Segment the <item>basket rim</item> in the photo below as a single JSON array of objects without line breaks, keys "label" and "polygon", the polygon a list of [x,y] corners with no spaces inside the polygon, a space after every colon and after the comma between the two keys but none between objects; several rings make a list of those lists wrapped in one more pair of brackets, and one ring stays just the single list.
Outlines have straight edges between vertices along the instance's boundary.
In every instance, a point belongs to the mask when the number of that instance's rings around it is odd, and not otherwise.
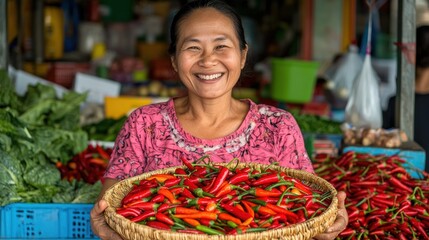
[{"label": "basket rim", "polygon": [[[300,179],[306,182],[315,182],[323,184],[318,188],[323,188],[331,193],[332,199],[330,204],[322,213],[317,216],[297,224],[293,224],[277,229],[271,229],[263,232],[253,233],[246,233],[234,235],[201,235],[206,237],[205,238],[222,240],[232,239],[236,239],[241,236],[246,236],[246,239],[260,239],[262,235],[270,234],[270,236],[280,234],[286,229],[304,228],[307,226],[312,226],[320,222],[325,222],[325,219],[331,219],[327,221],[330,226],[336,218],[338,203],[337,194],[337,190],[326,180],[312,173],[302,170],[295,169],[274,165],[255,163],[242,163],[238,163],[237,168],[249,167],[254,169],[258,169],[262,167],[269,167],[275,170],[285,172],[292,175],[293,177],[300,176],[305,179]],[[128,193],[131,188],[133,182],[147,178],[152,175],[173,172],[178,168],[187,168],[183,165],[182,165],[151,171],[122,180],[116,183],[106,190],[102,198],[107,202],[108,206],[105,211],[105,218],[109,226],[116,231],[117,224],[109,218],[115,218],[122,224],[131,224],[135,226],[140,230],[145,231],[151,231],[154,233],[162,233],[164,237],[171,235],[171,238],[179,233],[176,232],[157,229],[141,224],[135,223],[124,217],[116,213],[115,206],[112,206],[110,201],[112,194],[117,193],[117,190],[127,184],[129,189],[127,191]],[[183,239],[193,239],[198,234],[180,233]],[[214,163],[214,165],[218,165],[227,166],[227,163]],[[317,232],[311,235],[312,237],[322,232]],[[118,232],[122,237],[126,239],[122,233]]]}]

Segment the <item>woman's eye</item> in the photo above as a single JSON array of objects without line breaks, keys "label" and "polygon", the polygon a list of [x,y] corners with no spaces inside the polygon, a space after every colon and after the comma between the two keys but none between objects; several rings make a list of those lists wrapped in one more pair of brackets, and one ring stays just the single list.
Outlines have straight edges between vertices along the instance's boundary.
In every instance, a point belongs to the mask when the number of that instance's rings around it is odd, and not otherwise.
[{"label": "woman's eye", "polygon": [[218,45],[220,46],[216,46],[217,51],[218,50],[223,49],[227,47],[226,45]]},{"label": "woman's eye", "polygon": [[195,46],[191,46],[186,49],[190,50],[199,50],[199,47]]}]

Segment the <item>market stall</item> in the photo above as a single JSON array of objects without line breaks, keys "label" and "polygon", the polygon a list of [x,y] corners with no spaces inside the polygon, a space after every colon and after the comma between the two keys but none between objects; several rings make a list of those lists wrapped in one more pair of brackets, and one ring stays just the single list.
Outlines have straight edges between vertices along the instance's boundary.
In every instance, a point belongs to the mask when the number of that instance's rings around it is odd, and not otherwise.
[{"label": "market stall", "polygon": [[[335,195],[340,191],[347,192],[346,207],[350,222],[336,239],[429,239],[429,178],[425,151],[413,138],[414,105],[414,65],[406,58],[414,42],[416,1],[392,1],[388,6],[397,11],[396,91],[398,111],[394,129],[383,129],[373,120],[351,119],[350,114],[358,111],[346,108],[347,99],[341,102],[328,85],[338,66],[318,59],[331,50],[311,51],[312,47],[324,45],[319,32],[335,21],[336,14],[317,26],[316,21],[327,16],[313,0],[269,3],[258,1],[234,5],[245,15],[243,23],[249,33],[248,42],[258,46],[248,53],[260,62],[251,65],[254,75],[246,75],[232,93],[237,98],[246,98],[287,110],[298,124],[305,142],[305,149],[312,162],[315,175],[271,165],[245,164],[236,158],[224,165],[214,164],[207,155],[197,159],[180,159],[184,166],[158,170],[120,182],[104,196],[111,206],[106,211],[106,222],[124,238],[131,238],[138,232],[149,238],[157,237],[199,239],[210,237],[214,239],[231,239],[236,236],[252,239],[298,236],[307,239],[324,232],[335,219],[338,204]],[[184,90],[167,54],[167,38],[162,31],[178,6],[168,1],[125,1],[121,4],[107,0],[71,1],[37,1],[33,6],[27,1],[0,1],[0,33],[10,32],[10,18],[17,21],[15,42],[9,40],[6,34],[0,34],[0,238],[63,239],[97,239],[91,228],[89,213],[101,190],[103,177],[115,144],[115,140],[130,113],[140,106],[163,102],[180,95]],[[354,56],[363,60],[355,72],[367,79],[387,73],[381,81],[383,87],[390,87],[392,76],[391,58],[371,64],[355,50]],[[331,26],[332,31],[357,25],[355,11],[365,20],[368,15],[366,7],[352,0],[331,2],[329,6],[341,9],[345,23],[341,26]],[[278,8],[297,18],[308,15],[300,24],[299,31],[287,25],[295,21],[279,13]],[[370,19],[362,28],[361,45],[365,46],[365,34],[370,40],[372,24]],[[258,36],[258,24],[265,24],[266,44]],[[346,31],[336,42],[345,41],[355,34]],[[274,16],[263,23],[257,21],[261,14]],[[376,47],[375,53],[366,52],[368,58],[383,55]],[[35,10],[33,16],[20,15],[30,7]],[[25,24],[34,21],[32,34]],[[18,14],[8,18],[7,9]],[[64,29],[81,33],[67,35]],[[372,71],[378,63],[384,70]],[[292,7],[300,8],[303,12],[298,14]],[[296,48],[298,41],[306,47]],[[322,74],[325,69],[332,70],[329,74]],[[389,12],[380,4],[380,11]],[[362,104],[366,111],[371,104]]]}]

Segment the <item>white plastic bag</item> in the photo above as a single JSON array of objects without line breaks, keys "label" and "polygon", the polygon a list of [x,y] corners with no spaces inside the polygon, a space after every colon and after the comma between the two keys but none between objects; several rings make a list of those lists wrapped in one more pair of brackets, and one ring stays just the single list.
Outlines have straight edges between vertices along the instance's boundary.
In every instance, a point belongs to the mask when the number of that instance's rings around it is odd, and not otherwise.
[{"label": "white plastic bag", "polygon": [[333,65],[327,70],[325,74],[328,78],[328,88],[332,90],[333,93],[336,98],[342,100],[347,101],[349,98],[353,83],[354,80],[361,70],[363,63],[362,57],[358,54],[358,47],[353,44],[349,46],[349,51],[345,54]]},{"label": "white plastic bag", "polygon": [[379,92],[379,79],[371,64],[370,46],[371,32],[371,13],[369,17],[367,50],[361,72],[359,74],[354,81],[352,91],[345,110],[345,118],[346,122],[357,128],[370,128],[374,129],[382,127],[382,113]]}]

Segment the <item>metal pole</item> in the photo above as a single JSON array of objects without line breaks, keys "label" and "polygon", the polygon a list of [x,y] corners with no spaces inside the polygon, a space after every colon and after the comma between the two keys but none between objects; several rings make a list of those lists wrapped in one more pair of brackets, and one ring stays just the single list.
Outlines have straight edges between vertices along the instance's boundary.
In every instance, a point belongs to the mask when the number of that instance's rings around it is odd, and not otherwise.
[{"label": "metal pole", "polygon": [[[410,140],[414,140],[414,112],[415,90],[415,68],[414,64],[409,62],[402,53],[399,47],[397,57],[398,55],[397,89],[395,125],[397,127],[405,132]],[[404,44],[411,43],[415,43],[416,21],[416,9],[415,0],[398,0],[398,41]]]},{"label": "metal pole", "polygon": [[44,29],[44,14],[43,10],[44,6],[44,1],[42,0],[35,0],[34,2],[33,0],[34,7],[33,5],[35,12],[34,10],[33,32],[34,43],[33,48],[35,63],[42,63],[44,59],[44,33],[43,35]]},{"label": "metal pole", "polygon": [[14,53],[15,55],[15,61],[14,61],[16,70],[17,69],[22,69],[23,63],[22,51],[23,43],[23,28],[24,30],[23,21],[24,16],[23,13],[23,1],[21,0],[16,0],[17,4],[17,24],[18,28],[17,37],[17,45]]},{"label": "metal pole", "polygon": [[0,69],[7,69],[8,67],[8,48],[7,29],[7,17],[8,19],[7,12],[7,1],[9,0],[0,0]]}]

